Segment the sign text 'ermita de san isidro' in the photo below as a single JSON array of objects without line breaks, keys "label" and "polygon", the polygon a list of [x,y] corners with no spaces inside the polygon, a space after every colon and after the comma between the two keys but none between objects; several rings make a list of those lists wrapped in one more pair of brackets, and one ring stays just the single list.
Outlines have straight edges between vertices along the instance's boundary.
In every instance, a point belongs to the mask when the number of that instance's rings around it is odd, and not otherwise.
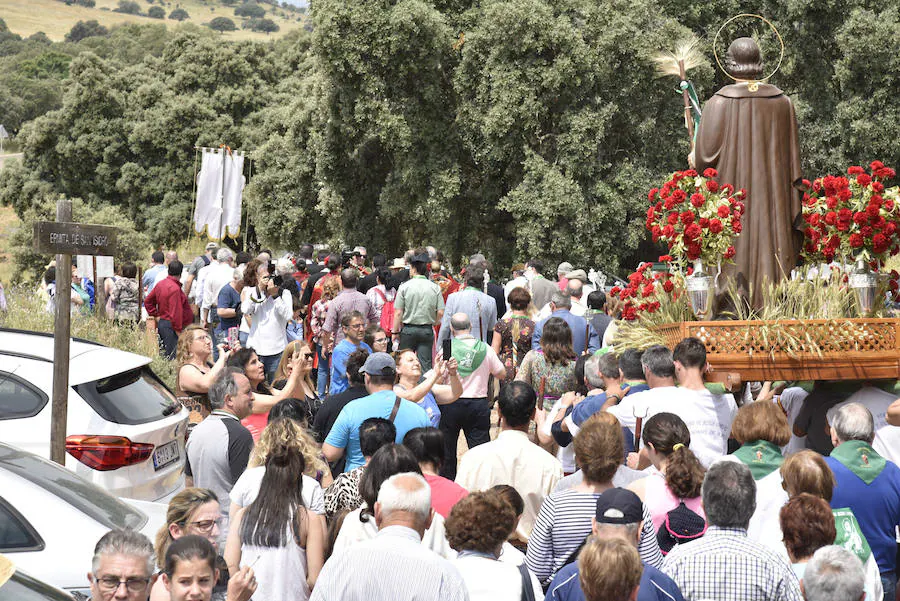
[{"label": "sign text 'ermita de san isidro'", "polygon": [[117,228],[108,226],[63,222],[49,222],[45,221],[34,223],[34,249],[40,253],[57,254],[110,256],[115,254]]}]

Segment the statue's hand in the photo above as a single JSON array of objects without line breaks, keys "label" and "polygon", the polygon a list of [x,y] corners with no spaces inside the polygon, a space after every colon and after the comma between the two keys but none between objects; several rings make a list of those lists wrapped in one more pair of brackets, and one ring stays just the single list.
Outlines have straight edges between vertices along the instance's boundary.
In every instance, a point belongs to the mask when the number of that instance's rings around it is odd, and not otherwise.
[{"label": "statue's hand", "polygon": [[687,157],[690,168],[695,168],[695,152],[692,150]]}]

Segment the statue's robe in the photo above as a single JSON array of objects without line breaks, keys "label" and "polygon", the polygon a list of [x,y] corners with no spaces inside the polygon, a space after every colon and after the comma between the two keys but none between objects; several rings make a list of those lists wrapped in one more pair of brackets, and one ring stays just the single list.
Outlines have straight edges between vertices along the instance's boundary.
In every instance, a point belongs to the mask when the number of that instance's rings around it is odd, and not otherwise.
[{"label": "statue's robe", "polygon": [[802,189],[798,128],[795,111],[789,98],[775,86],[759,83],[757,91],[751,91],[746,82],[723,87],[704,106],[696,140],[695,155],[696,168],[700,172],[709,167],[719,170],[719,184],[730,183],[747,191],[746,212],[742,219],[743,231],[735,242],[735,265],[723,270],[725,274],[736,278],[740,290],[747,296],[748,285],[752,286],[752,305],[758,308],[761,301],[761,291],[765,281],[778,281],[787,275],[796,264],[802,244],[800,221]]}]

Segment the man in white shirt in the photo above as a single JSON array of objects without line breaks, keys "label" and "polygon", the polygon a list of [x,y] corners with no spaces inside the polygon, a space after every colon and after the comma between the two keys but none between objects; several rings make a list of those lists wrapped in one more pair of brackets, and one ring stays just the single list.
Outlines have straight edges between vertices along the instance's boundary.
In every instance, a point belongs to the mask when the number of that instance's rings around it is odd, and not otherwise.
[{"label": "man in white shirt", "polygon": [[693,398],[671,412],[680,416],[685,422],[691,434],[691,449],[705,467],[709,467],[715,459],[726,454],[728,450],[727,444],[733,422],[738,410],[734,397],[730,393],[714,394],[707,389],[704,383],[703,374],[709,370],[704,342],[694,337],[687,337],[677,344],[672,352],[676,378],[682,389],[693,393]]},{"label": "man in white shirt", "polygon": [[233,252],[227,248],[220,248],[217,253],[215,263],[211,263],[204,279],[202,303],[200,304],[201,324],[205,328],[208,323],[213,322],[217,323],[218,319],[214,310],[216,305],[219,292],[224,286],[230,284],[233,280],[234,267],[233,262]]},{"label": "man in white shirt", "polygon": [[865,386],[851,396],[847,400],[836,405],[827,411],[827,419],[829,424],[833,423],[833,417],[840,407],[854,402],[859,403],[866,407],[872,415],[874,420],[875,434],[872,446],[876,452],[886,459],[896,464],[900,464],[900,428],[889,424],[887,420],[888,407],[897,399],[896,395],[872,386]]},{"label": "man in white shirt", "polygon": [[563,475],[562,466],[558,459],[530,441],[528,435],[529,422],[534,418],[537,399],[534,389],[525,382],[513,381],[501,389],[498,401],[498,410],[501,430],[496,440],[473,448],[462,456],[456,482],[470,491],[486,490],[495,485],[504,484],[513,486],[524,500],[524,511],[516,528],[516,538],[522,542],[527,542],[543,501],[553,490]]},{"label": "man in white shirt", "polygon": [[[638,415],[645,419],[662,412],[674,413],[683,419],[691,434],[691,449],[705,467],[711,465],[715,459],[727,453],[727,445],[731,424],[737,411],[736,402],[731,394],[713,395],[705,387],[701,376],[706,367],[706,354],[704,345],[698,339],[685,339],[676,346],[678,361],[673,360],[673,355],[665,346],[657,345],[645,350],[641,359],[646,379],[650,390],[624,397],[621,403],[609,409],[625,427],[634,432]],[[680,387],[675,386],[675,376],[679,377]],[[697,343],[685,343],[690,340]],[[649,463],[645,460],[641,465]]]},{"label": "man in white shirt", "polygon": [[[584,317],[586,310],[586,306],[583,300],[583,283],[578,280],[569,280],[565,290],[569,295],[571,302],[569,310],[573,315]],[[554,309],[551,301],[542,307],[534,321],[540,321],[549,318],[552,314]]]},{"label": "man in white shirt", "polygon": [[375,524],[379,527],[376,537],[335,553],[323,567],[312,593],[311,601],[393,601],[401,599],[414,599],[424,601],[468,601],[469,597],[465,584],[458,570],[449,562],[422,546],[421,541],[433,518],[430,487],[421,475],[413,473],[400,473],[390,477],[381,486],[374,509]]}]

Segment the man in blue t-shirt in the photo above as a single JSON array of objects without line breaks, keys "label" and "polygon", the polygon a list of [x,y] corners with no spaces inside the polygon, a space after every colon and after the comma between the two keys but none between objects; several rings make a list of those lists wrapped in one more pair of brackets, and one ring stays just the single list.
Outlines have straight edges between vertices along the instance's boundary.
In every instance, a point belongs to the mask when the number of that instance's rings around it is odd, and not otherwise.
[{"label": "man in blue t-shirt", "polygon": [[350,355],[354,352],[361,349],[372,353],[371,347],[363,341],[366,325],[365,317],[361,312],[353,310],[343,315],[341,319],[341,325],[343,333],[343,338],[335,347],[332,353],[330,375],[329,394],[333,395],[341,393],[349,387],[348,378],[346,371],[347,362]]},{"label": "man in blue t-shirt", "polygon": [[415,403],[399,398],[393,391],[396,374],[396,365],[394,359],[386,353],[373,353],[367,359],[360,371],[364,374],[366,389],[369,395],[349,403],[342,409],[322,446],[323,453],[330,463],[336,461],[346,453],[347,459],[344,471],[349,471],[366,463],[360,446],[359,428],[363,421],[372,417],[379,417],[387,419],[394,423],[396,430],[396,443],[401,443],[404,436],[409,430],[419,427],[428,427],[430,422],[425,410]]},{"label": "man in blue t-shirt", "polygon": [[884,592],[884,599],[894,599],[897,586],[895,529],[900,523],[900,467],[880,456],[871,446],[875,435],[874,420],[870,411],[861,403],[849,403],[828,414],[832,443],[835,448],[825,460],[834,474],[835,484],[831,504],[832,508],[850,508],[857,519],[861,530],[872,551],[880,571]]},{"label": "man in blue t-shirt", "polygon": [[[644,517],[643,503],[636,494],[626,489],[618,488],[611,488],[602,493],[597,499],[596,514],[593,522],[592,535],[598,539],[620,538],[637,546],[641,534]],[[644,564],[637,595],[637,601],[684,601],[683,595],[674,580],[653,566]],[[572,562],[562,567],[552,581],[545,597],[549,601],[586,601],[579,580],[579,570],[576,551],[572,556]]]}]

